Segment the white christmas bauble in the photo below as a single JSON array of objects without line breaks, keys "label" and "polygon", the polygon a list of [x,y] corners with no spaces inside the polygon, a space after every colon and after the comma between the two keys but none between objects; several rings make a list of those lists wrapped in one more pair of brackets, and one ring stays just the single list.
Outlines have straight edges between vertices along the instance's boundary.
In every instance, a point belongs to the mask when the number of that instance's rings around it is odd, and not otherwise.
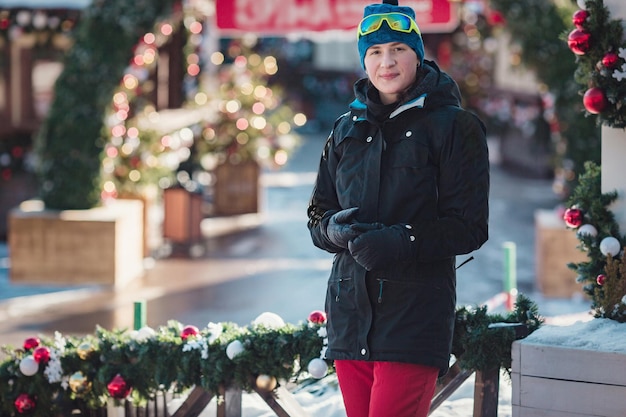
[{"label": "white christmas bauble", "polygon": [[135,336],[135,340],[140,341],[145,341],[153,338],[157,335],[156,334],[155,330],[148,326],[142,326],[137,332]]},{"label": "white christmas bauble", "polygon": [[20,363],[19,366],[20,371],[26,376],[31,376],[35,375],[38,371],[39,365],[32,355],[30,355],[23,358]]},{"label": "white christmas bauble", "polygon": [[44,28],[47,24],[48,23],[48,19],[46,14],[41,12],[36,12],[34,16],[33,15],[33,19],[32,23],[35,28],[40,30]]},{"label": "white christmas bauble", "polygon": [[606,256],[610,255],[614,257],[619,253],[621,248],[619,242],[616,238],[612,237],[605,237],[600,243],[600,250],[603,255]]},{"label": "white christmas bauble", "polygon": [[585,224],[581,226],[580,226],[577,232],[578,237],[579,236],[586,235],[593,237],[597,236],[598,231],[597,230],[593,225],[589,224]]},{"label": "white christmas bauble", "polygon": [[325,376],[328,370],[328,366],[326,362],[319,358],[313,358],[309,363],[307,369],[310,374],[315,378],[319,379]]},{"label": "white christmas bauble", "polygon": [[253,322],[254,325],[262,325],[268,328],[273,329],[279,328],[285,326],[284,320],[278,315],[274,313],[268,312],[264,312],[257,317]]},{"label": "white christmas bauble", "polygon": [[229,359],[233,360],[235,357],[242,353],[245,349],[242,343],[238,340],[233,340],[235,341],[230,342],[227,347],[226,349],[226,353]]},{"label": "white christmas bauble", "polygon": [[577,0],[577,4],[579,8],[585,10],[586,8],[586,0]]}]

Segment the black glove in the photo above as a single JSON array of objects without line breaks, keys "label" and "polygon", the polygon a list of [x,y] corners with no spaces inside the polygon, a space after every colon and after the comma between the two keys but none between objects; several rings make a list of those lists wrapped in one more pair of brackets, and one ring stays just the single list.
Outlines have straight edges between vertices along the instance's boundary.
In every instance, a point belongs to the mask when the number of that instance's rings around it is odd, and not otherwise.
[{"label": "black glove", "polygon": [[394,225],[392,226],[379,228],[374,230],[366,231],[348,242],[348,247],[351,254],[356,261],[368,271],[387,269],[396,263],[409,258],[414,252],[415,238],[410,225]]},{"label": "black glove", "polygon": [[358,207],[351,208],[342,210],[332,215],[329,220],[326,230],[326,234],[329,240],[335,245],[342,248],[348,248],[348,241],[358,236],[362,231],[353,228],[353,222],[352,222],[358,211]]}]

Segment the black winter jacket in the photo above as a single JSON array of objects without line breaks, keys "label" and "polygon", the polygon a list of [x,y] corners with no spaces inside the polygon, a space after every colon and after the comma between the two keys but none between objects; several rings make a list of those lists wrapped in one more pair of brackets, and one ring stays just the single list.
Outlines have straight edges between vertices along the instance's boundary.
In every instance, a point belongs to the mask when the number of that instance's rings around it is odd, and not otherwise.
[{"label": "black winter jacket", "polygon": [[[460,107],[460,95],[457,84],[432,62],[426,61],[417,74],[422,80],[412,88],[407,97],[383,122],[378,122],[367,112],[366,97],[368,88],[373,88],[365,78],[355,84],[355,99],[348,112],[338,118],[324,148],[315,185],[308,209],[308,226],[313,242],[317,247],[335,254],[327,289],[326,302],[328,341],[327,359],[349,359],[414,363],[437,367],[443,375],[449,366],[456,305],[455,256],[469,253],[481,247],[488,237],[489,162],[484,125],[476,116]],[[358,222],[411,225],[415,240],[410,243],[410,256],[386,270],[367,271],[355,261],[348,250],[335,246],[326,236],[325,229],[332,214],[350,207],[359,207]]]}]

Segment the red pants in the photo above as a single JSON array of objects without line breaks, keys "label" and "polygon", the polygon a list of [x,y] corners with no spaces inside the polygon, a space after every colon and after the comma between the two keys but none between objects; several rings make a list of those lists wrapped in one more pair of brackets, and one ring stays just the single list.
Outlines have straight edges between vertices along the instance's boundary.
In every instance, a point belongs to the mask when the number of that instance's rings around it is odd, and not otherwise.
[{"label": "red pants", "polygon": [[350,360],[336,360],[335,367],[344,403],[348,417],[424,417],[428,415],[435,388],[438,375],[438,368],[419,365],[394,362],[377,362]]}]

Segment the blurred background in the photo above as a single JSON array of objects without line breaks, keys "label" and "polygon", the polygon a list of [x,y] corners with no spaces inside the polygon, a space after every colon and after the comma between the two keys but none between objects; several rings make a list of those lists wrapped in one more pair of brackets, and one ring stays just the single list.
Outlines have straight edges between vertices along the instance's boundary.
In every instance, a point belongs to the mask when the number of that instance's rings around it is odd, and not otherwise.
[{"label": "blurred background", "polygon": [[[366,2],[356,0],[307,6],[295,0],[286,3],[266,2],[263,6],[223,0],[190,0],[173,2],[173,12],[161,20],[147,38],[138,36],[130,61],[106,111],[102,140],[103,199],[157,186],[159,191],[181,184],[202,188],[207,201],[202,215],[220,214],[213,203],[216,167],[226,160],[237,163],[251,158],[270,170],[285,164],[301,133],[327,132],[352,99],[352,83],[363,75],[358,60],[353,29]],[[510,2],[495,0],[429,0],[412,2],[423,34],[427,56],[456,79],[462,90],[466,107],[480,115],[487,125],[493,147],[504,167],[523,175],[554,180],[554,193],[565,199],[585,159],[599,160],[599,132],[592,121],[581,116],[582,105],[573,79],[574,57],[561,37],[570,25],[575,4],[565,0]],[[36,137],[53,103],[55,81],[64,71],[67,53],[71,49],[89,0],[0,0],[0,239],[7,239],[7,212],[24,200],[38,196],[37,170],[42,162],[35,151]],[[264,87],[268,93],[262,100],[241,86]],[[119,8],[120,23],[133,8]],[[115,50],[115,42],[109,42],[104,49]]]},{"label": "blurred background", "polygon": [[[298,1],[156,0],[148,4],[128,4],[123,0],[92,2],[88,0],[0,0],[0,287],[1,299],[92,285],[115,289],[150,280],[150,274],[169,275],[169,265],[154,260],[181,259],[277,258],[291,251],[308,259],[326,256],[304,241],[305,208],[322,146],[335,120],[353,99],[352,84],[364,74],[359,63],[354,29],[368,0],[309,2]],[[586,161],[600,161],[600,131],[593,118],[585,117],[579,86],[575,81],[576,59],[566,40],[578,5],[570,0],[529,0],[514,3],[504,0],[408,0],[401,3],[413,7],[423,36],[427,59],[434,60],[459,83],[466,108],[478,114],[487,126],[492,172],[492,235],[481,259],[464,267],[464,274],[478,278],[459,300],[479,304],[502,290],[503,270],[492,265],[502,260],[502,244],[512,240],[518,247],[517,277],[520,290],[560,297],[580,296],[581,289],[567,263],[583,259],[575,235],[562,224],[562,204],[569,196]],[[255,233],[223,236],[255,227]],[[319,264],[307,272],[319,276]]]}]

